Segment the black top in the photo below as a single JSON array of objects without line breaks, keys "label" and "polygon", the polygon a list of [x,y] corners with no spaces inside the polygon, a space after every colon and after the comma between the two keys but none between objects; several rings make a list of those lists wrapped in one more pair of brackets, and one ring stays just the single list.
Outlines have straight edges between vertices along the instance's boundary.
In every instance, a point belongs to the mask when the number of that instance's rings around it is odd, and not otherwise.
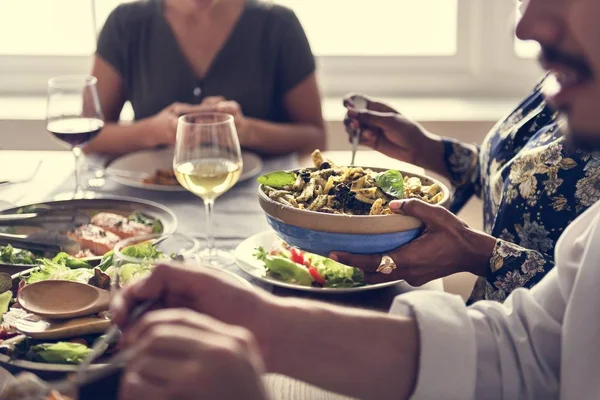
[{"label": "black top", "polygon": [[258,0],[247,0],[241,16],[204,77],[197,77],[181,50],[170,27],[164,17],[162,0],[145,0],[120,5],[109,16],[101,32],[98,43],[97,53],[120,73],[124,81],[127,98],[132,104],[136,119],[141,119],[155,114],[174,102],[199,103],[207,96],[220,96],[239,102],[246,116],[277,122],[288,122],[282,101],[285,94],[315,71],[315,61],[303,29],[293,11],[287,8]]}]

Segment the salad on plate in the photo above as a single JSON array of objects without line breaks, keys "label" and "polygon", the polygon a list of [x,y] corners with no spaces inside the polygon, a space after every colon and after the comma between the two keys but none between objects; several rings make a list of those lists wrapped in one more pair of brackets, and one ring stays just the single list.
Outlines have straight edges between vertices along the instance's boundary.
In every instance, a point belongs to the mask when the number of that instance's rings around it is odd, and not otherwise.
[{"label": "salad on plate", "polygon": [[[117,267],[113,251],[107,252],[97,266],[92,266],[89,262],[61,252],[52,259],[38,258],[39,266],[19,277],[17,286],[0,293],[0,353],[15,359],[54,364],[79,364],[91,350],[92,346],[102,334],[95,334],[53,341],[34,339],[20,333],[16,327],[20,320],[35,320],[40,318],[29,313],[20,307],[16,298],[19,290],[26,285],[45,280],[68,280],[88,284],[108,291],[119,273],[119,283],[125,285],[150,274],[153,267],[152,261],[169,257],[177,258],[175,255],[166,255],[155,248],[151,242],[142,242],[122,249],[122,253],[128,256],[143,259],[142,263],[126,263]],[[7,274],[0,274],[0,286],[11,288],[13,280]],[[115,342],[105,351],[104,356],[108,356],[117,350]],[[97,318],[109,318],[109,312],[105,311],[96,315]]]},{"label": "salad on plate", "polygon": [[340,263],[328,258],[306,252],[290,246],[284,242],[280,242],[268,252],[264,247],[257,248],[254,256],[263,263],[269,277],[286,283],[323,288],[352,288],[366,285],[361,270]]}]

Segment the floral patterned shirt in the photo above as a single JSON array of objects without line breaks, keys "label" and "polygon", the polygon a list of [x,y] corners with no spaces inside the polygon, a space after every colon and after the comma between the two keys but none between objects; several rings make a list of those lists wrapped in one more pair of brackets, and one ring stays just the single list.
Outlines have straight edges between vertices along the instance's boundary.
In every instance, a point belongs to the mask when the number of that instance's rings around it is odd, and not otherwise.
[{"label": "floral patterned shirt", "polygon": [[484,230],[498,239],[490,263],[490,272],[487,278],[479,278],[468,302],[484,299],[503,301],[510,292],[519,287],[533,287],[554,265],[553,257],[555,244],[565,228],[585,210],[600,199],[600,154],[579,152],[568,145],[560,131],[561,121],[556,113],[546,104],[542,94],[540,83],[529,97],[510,115],[494,127],[479,147],[449,139],[445,140],[446,162],[454,188],[454,197],[450,209],[457,213],[473,194],[482,197],[484,204]]}]

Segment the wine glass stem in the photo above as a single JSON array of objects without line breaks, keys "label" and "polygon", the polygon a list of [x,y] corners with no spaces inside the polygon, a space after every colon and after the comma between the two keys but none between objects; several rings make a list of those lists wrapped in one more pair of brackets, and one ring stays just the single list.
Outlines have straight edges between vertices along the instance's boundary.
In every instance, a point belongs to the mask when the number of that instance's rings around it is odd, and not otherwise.
[{"label": "wine glass stem", "polygon": [[216,255],[214,242],[213,229],[213,217],[214,199],[204,201],[206,213],[207,232],[206,233],[206,245],[208,256],[210,260],[214,260]]},{"label": "wine glass stem", "polygon": [[79,166],[80,162],[80,157],[82,152],[80,148],[76,146],[72,148],[72,152],[74,156],[74,164],[75,188],[74,193],[77,194],[80,192],[80,170]]}]

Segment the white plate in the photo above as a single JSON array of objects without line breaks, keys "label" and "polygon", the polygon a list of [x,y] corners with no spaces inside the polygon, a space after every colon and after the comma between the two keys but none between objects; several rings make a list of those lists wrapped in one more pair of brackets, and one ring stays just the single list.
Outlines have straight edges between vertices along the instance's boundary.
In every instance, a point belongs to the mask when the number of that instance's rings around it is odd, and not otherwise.
[{"label": "white plate", "polygon": [[257,260],[254,256],[258,247],[262,247],[268,250],[276,243],[281,240],[274,232],[270,231],[254,235],[241,243],[235,250],[235,255],[237,264],[241,270],[259,280],[272,285],[296,290],[320,293],[331,293],[335,294],[359,292],[363,291],[379,289],[395,285],[401,281],[396,281],[350,288],[322,288],[305,286],[283,282],[272,278],[266,275],[266,269],[261,261]]},{"label": "white plate", "polygon": [[[148,184],[143,182],[135,177],[131,177],[115,175],[110,175],[110,171],[121,171],[134,174],[152,174],[158,169],[173,169],[173,163],[174,151],[172,147],[165,149],[140,151],[125,155],[113,161],[107,169],[109,178],[119,183],[127,186],[158,191],[177,192],[183,192],[187,190],[179,185],[168,185]],[[239,182],[247,180],[255,176],[261,172],[263,165],[261,158],[256,154],[242,150],[243,166],[243,170]]]}]

